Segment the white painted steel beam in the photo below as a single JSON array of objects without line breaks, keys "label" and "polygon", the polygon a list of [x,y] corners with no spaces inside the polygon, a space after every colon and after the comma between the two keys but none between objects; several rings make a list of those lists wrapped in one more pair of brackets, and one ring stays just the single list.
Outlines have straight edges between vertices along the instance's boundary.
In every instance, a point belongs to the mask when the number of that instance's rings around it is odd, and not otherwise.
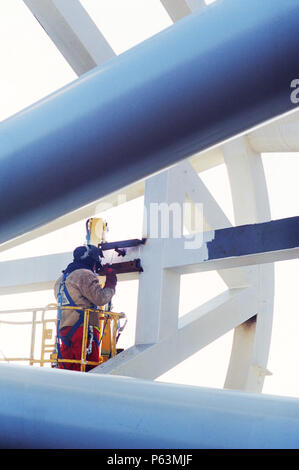
[{"label": "white painted steel beam", "polygon": [[[255,289],[251,288],[232,289],[225,292],[199,307],[179,318],[177,331],[170,328],[169,334],[158,342],[150,344],[137,344],[94,369],[89,373],[123,375],[153,380],[158,377],[187,358],[240,324],[256,314],[257,300]],[[150,321],[150,317],[144,320]]]},{"label": "white painted steel beam", "polygon": [[166,10],[172,20],[175,22],[190,14],[191,14],[191,10],[189,5],[188,5],[187,1],[183,0],[160,0],[162,4]]},{"label": "white painted steel beam", "polygon": [[273,120],[275,121],[254,131],[246,135],[248,140],[248,141],[253,150],[258,153],[275,152],[299,152],[299,112],[297,111],[281,119]]},{"label": "white painted steel beam", "polygon": [[27,6],[34,15],[59,50],[73,69],[77,75],[81,75],[115,56],[115,53],[81,4],[79,0],[23,0]]},{"label": "white painted steel beam", "polygon": [[231,222],[218,204],[215,199],[189,162],[185,161],[177,166],[177,171],[180,171],[180,184],[183,185],[185,190],[189,197],[193,202],[203,204],[203,216],[209,229],[215,229],[224,228],[232,226]]},{"label": "white painted steel beam", "polygon": [[[226,388],[240,389],[252,391],[262,391],[265,375],[267,371],[267,366],[272,330],[274,295],[274,265],[270,262],[265,264],[248,267],[251,271],[251,283],[259,289],[259,304],[255,321],[246,322],[235,329],[230,361],[228,368],[225,384]],[[248,141],[248,135],[227,143],[221,147],[230,183],[234,210],[235,225],[240,225],[248,223],[264,222],[271,220],[270,207],[265,176],[261,154],[253,150]],[[250,237],[247,244],[251,243]],[[265,125],[265,129],[270,127]]]},{"label": "white painted steel beam", "polygon": [[[169,240],[158,237],[156,238],[151,238],[151,231],[158,222],[155,218],[152,220],[151,208],[153,204],[159,204],[163,203],[170,205],[173,203],[183,203],[185,199],[185,195],[180,180],[180,176],[175,167],[167,171],[163,172],[146,181],[145,202],[143,236],[149,239],[141,251],[142,264],[144,271],[139,278],[139,286],[135,343],[155,343],[177,332],[180,288],[180,274],[164,270],[163,265],[165,246]],[[172,227],[169,227],[169,236],[172,236]]]},{"label": "white painted steel beam", "polygon": [[[231,227],[232,223],[225,214],[196,171],[196,163],[185,161],[176,166],[177,177],[180,182],[180,187],[183,187],[186,194],[192,202],[202,204],[203,210],[203,216],[204,220],[203,229],[205,231],[213,230],[221,228]],[[217,272],[229,288],[242,287],[248,285],[251,274],[246,267],[240,268],[220,270]],[[222,153],[220,148],[218,152],[214,154]]]},{"label": "white painted steel beam", "polygon": [[51,255],[27,258],[2,262],[0,264],[0,293],[1,295],[51,289],[62,271],[72,259],[72,253],[61,253]]},{"label": "white painted steel beam", "polygon": [[[268,263],[280,260],[297,258],[299,254],[299,249],[296,239],[298,228],[298,217],[271,222],[234,227],[203,233],[203,244],[200,248],[185,249],[185,238],[170,238],[162,245],[163,255],[158,256],[157,261],[161,259],[161,269],[172,269],[181,274],[208,270],[234,268],[240,266]],[[65,268],[66,264],[72,260],[71,253],[60,253],[62,254],[48,255],[39,257],[8,261],[0,263],[2,283],[0,287],[1,292],[19,287],[20,291],[33,290],[37,288],[42,289],[47,285],[51,285],[56,278],[60,270]],[[147,271],[152,263],[152,239],[143,246],[129,249],[126,257],[121,260],[128,261],[141,257],[143,268]],[[248,236],[248,246],[241,245]],[[276,232],[276,238],[271,237],[271,231]],[[217,253],[208,254],[211,249]],[[283,238],[279,231],[284,230]],[[110,255],[107,251],[106,255],[108,260]],[[267,242],[272,243],[267,249]],[[218,256],[222,249],[223,255]],[[144,253],[149,250],[148,256]],[[239,248],[238,238],[241,244]]]},{"label": "white painted steel beam", "polygon": [[196,171],[198,173],[208,170],[224,163],[223,155],[221,146],[217,146],[212,149],[204,152],[197,153],[192,156],[188,158],[188,160]]},{"label": "white painted steel beam", "polygon": [[267,188],[261,155],[252,150],[245,136],[222,145],[223,155],[227,170],[231,188],[234,211],[235,225],[241,225],[268,221],[271,218],[269,200],[267,192]]},{"label": "white painted steel beam", "polygon": [[[291,246],[292,241],[284,247],[279,244],[269,251],[260,251],[262,246],[259,242],[259,238],[264,236],[259,227],[267,224],[256,224],[258,248],[257,252],[252,251],[248,253],[241,252],[234,254],[227,246],[215,241],[215,233],[226,232],[224,230],[205,232],[202,247],[198,249],[185,249],[185,239],[167,239],[167,244],[163,244],[163,258],[161,268],[173,269],[181,274],[218,269],[224,269],[255,264],[259,264],[295,258],[299,257],[299,246]],[[0,277],[2,281],[0,285],[0,292],[5,293],[19,288],[19,292],[52,287],[58,273],[72,260],[72,252],[7,261],[0,263]],[[130,250],[123,261],[129,261],[141,257],[143,266],[146,270],[150,267],[152,254],[149,241],[145,246]],[[218,250],[229,251],[223,257],[211,256],[209,259],[208,248],[209,242],[215,245]],[[250,225],[242,227],[232,227],[232,237],[238,237],[237,232],[243,229],[246,236],[252,237],[252,233],[249,229],[255,227]],[[148,261],[143,251],[150,247]],[[267,222],[275,229],[275,225],[279,221]],[[126,279],[126,275],[119,275]],[[234,243],[237,249],[237,242]]]},{"label": "white painted steel beam", "polygon": [[206,4],[205,0],[186,0],[186,2],[188,5],[191,11],[192,12],[196,11],[206,6]]},{"label": "white painted steel beam", "polygon": [[[0,295],[28,292],[32,292],[42,290],[52,289],[61,272],[73,259],[71,252],[48,255],[0,262]],[[121,258],[121,261],[130,261],[136,259],[139,255],[138,249],[129,249],[127,256]],[[138,273],[119,274],[117,275],[118,281],[124,281],[138,279]],[[109,263],[111,258],[111,251],[107,251],[106,254]],[[120,262],[119,258],[115,257],[114,262]],[[101,277],[99,279],[105,279]]]},{"label": "white painted steel beam", "polygon": [[192,13],[206,6],[205,0],[160,0],[173,22],[175,22]]}]

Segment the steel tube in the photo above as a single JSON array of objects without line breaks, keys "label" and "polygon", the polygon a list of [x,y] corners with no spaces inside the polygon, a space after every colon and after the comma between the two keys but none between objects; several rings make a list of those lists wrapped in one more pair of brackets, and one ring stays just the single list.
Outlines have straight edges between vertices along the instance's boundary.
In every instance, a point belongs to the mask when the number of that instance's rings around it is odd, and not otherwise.
[{"label": "steel tube", "polygon": [[141,448],[204,449],[299,448],[299,400],[295,398],[278,397],[226,390],[221,390],[161,383],[116,376],[107,376],[46,368],[0,364],[0,448],[63,449],[71,448],[136,449]]},{"label": "steel tube", "polygon": [[0,243],[19,236],[99,198],[167,167],[199,151],[206,149],[270,119],[296,108],[291,99],[291,82],[299,76],[298,52],[299,48],[299,0],[222,0],[181,20],[172,26],[128,51],[87,73],[72,83],[5,121],[0,125]]}]

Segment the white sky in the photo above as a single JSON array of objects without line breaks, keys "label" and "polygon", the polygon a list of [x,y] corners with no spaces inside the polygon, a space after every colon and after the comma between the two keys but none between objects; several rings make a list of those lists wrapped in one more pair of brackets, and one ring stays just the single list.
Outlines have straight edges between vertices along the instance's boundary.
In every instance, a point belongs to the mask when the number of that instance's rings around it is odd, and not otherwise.
[{"label": "white sky", "polygon": [[[75,79],[76,75],[69,66],[21,0],[0,0],[0,51],[1,55],[0,120],[4,119]],[[299,396],[299,336],[298,289],[299,259],[275,263],[275,302],[273,332],[268,369],[274,374],[265,380],[264,393]],[[158,0],[81,0],[117,55],[172,23]],[[272,219],[298,215],[298,195],[299,154],[263,155],[263,159],[270,200]],[[233,332],[230,332],[165,375],[162,380],[222,388],[225,378]],[[66,251],[70,251],[76,246],[85,242],[85,220],[72,226],[18,247],[0,255],[0,260]],[[182,277],[180,315],[225,290],[225,285],[216,273],[211,272]],[[126,205],[126,210],[115,208],[105,216],[110,228],[108,235],[110,240],[140,237],[141,229],[143,202],[141,198]],[[125,311],[129,318],[129,324],[122,336],[119,346],[126,347],[133,343],[137,296],[137,282],[119,283],[114,302],[114,311]],[[225,167],[221,166],[204,173],[202,177],[216,199],[232,221],[233,217],[231,198]],[[0,309],[41,306],[53,301],[52,291],[0,297]],[[10,347],[0,326],[0,351]]]}]

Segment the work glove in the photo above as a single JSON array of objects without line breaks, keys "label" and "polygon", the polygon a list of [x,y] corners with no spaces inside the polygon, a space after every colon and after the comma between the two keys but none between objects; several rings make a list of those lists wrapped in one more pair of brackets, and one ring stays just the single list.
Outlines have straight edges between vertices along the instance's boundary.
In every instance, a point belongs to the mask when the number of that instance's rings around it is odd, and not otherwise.
[{"label": "work glove", "polygon": [[114,270],[112,268],[108,268],[106,271],[106,280],[104,288],[112,288],[114,291],[117,283],[117,277]]}]

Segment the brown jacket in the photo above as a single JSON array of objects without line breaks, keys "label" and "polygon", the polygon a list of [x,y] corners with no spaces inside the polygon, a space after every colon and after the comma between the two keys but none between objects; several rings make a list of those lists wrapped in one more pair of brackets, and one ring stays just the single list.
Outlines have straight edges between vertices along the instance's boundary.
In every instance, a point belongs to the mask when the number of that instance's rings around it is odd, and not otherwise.
[{"label": "brown jacket", "polygon": [[[100,306],[106,305],[110,301],[114,294],[114,289],[110,288],[101,288],[99,284],[99,280],[98,276],[88,269],[78,269],[69,274],[67,278],[66,277],[65,285],[76,306],[89,307],[93,305]],[[60,329],[67,326],[73,326],[79,318],[79,314],[77,310],[66,309],[61,312]],[[98,314],[90,312],[89,321],[89,325],[94,326],[99,326]],[[59,288],[62,278],[61,276],[56,282],[54,288],[54,293],[57,300]]]}]

